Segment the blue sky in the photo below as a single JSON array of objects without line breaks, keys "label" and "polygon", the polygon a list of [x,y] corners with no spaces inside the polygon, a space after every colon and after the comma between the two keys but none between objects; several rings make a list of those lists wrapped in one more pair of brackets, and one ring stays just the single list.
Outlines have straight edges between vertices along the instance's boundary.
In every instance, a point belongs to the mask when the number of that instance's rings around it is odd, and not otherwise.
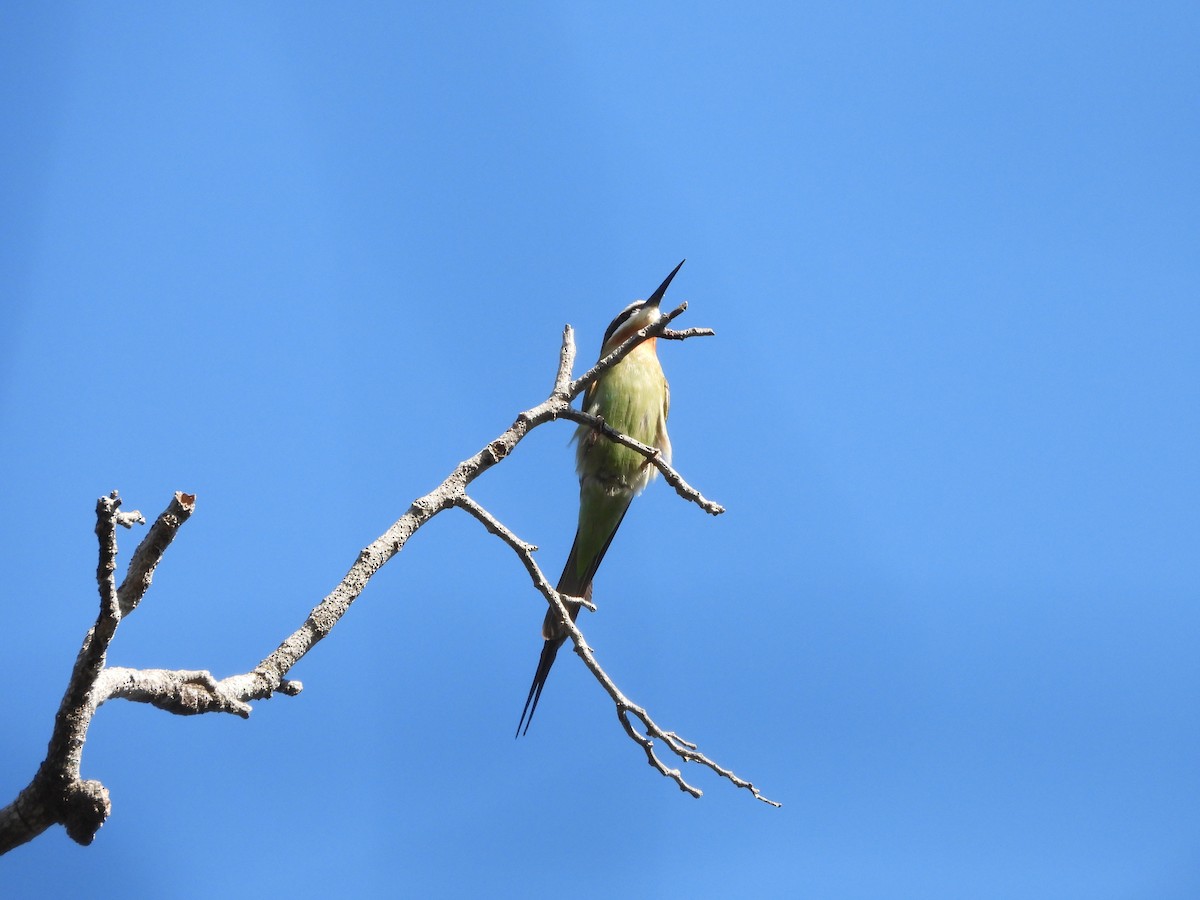
[{"label": "blue sky", "polygon": [[[113,895],[148,897],[513,894],[876,897],[1193,897],[1200,894],[1200,477],[1200,13],[1194,4],[793,4],[289,5],[12,5],[0,14],[3,141],[0,145],[0,463],[9,504],[0,532],[8,562],[0,647],[0,793],[6,803],[36,771],[78,645],[96,612],[94,498],[117,487],[130,507],[155,516],[177,489],[197,493],[198,507],[110,652],[112,664],[247,671],[339,581],[361,547],[550,388],[563,323],[574,324],[587,363],[612,315],[688,258],[668,297],[691,304],[682,324],[715,327],[718,337],[660,347],[673,395],[671,432],[681,473],[730,511],[712,520],[657,483],[635,504],[600,573],[585,630],[613,677],[660,720],[785,804],[775,811],[698,770],[699,801],[652,773],[577,660],[562,656],[527,739],[511,739],[538,652],[542,605],[512,553],[461,513],[439,516],[378,576],[334,633],[293,671],[305,693],[257,704],[251,719],[180,719],[131,703],[106,705],[94,720],[82,770],[112,791],[114,813],[89,849],[54,829],[0,864],[6,896]],[[567,424],[541,429],[471,490],[558,571],[573,536],[576,492]]]}]

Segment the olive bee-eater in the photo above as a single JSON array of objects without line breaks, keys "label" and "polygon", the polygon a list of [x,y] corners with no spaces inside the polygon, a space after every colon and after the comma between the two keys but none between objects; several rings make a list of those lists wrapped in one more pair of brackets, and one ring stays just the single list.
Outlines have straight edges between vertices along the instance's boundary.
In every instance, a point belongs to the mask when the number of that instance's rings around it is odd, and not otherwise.
[{"label": "olive bee-eater", "polygon": [[[580,425],[576,432],[576,466],[580,482],[580,504],[576,536],[556,589],[563,596],[591,599],[592,580],[633,498],[648,485],[658,472],[645,456],[630,448],[612,442],[587,425]],[[666,428],[669,405],[669,387],[656,354],[656,338],[646,339],[614,366],[604,371],[585,391],[582,406],[585,412],[600,417],[613,429],[661,451],[662,457],[669,463],[671,447]],[[604,334],[599,359],[605,358],[637,332],[663,318],[659,306],[668,286],[683,264],[682,260],[648,299],[633,302],[618,314]],[[568,634],[555,608],[551,605],[542,624],[543,648],[517,731],[527,731],[558,651]],[[574,622],[581,605],[568,599],[565,604]]]}]

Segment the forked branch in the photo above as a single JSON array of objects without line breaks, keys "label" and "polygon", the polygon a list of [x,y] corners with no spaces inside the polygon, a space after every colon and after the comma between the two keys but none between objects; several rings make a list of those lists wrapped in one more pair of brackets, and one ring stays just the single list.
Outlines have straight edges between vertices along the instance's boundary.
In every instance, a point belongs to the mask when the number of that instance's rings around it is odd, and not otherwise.
[{"label": "forked branch", "polygon": [[[572,620],[565,604],[565,598],[553,588],[533,557],[536,547],[523,541],[501,524],[470,497],[463,496],[458,505],[482,523],[491,533],[495,534],[513,549],[530,575],[534,585],[554,609],[570,635],[576,653],[613,701],[619,718],[628,736],[642,747],[649,764],[661,774],[675,781],[681,790],[697,798],[702,796],[702,791],[685,780],[680,769],[667,767],[654,751],[654,740],[659,740],[680,759],[705,767],[768,804],[779,808],[781,804],[766,797],[753,785],[699,752],[698,746],[683,739],[673,732],[666,732],[656,724],[645,709],[632,703],[600,665],[582,632]],[[641,721],[645,734],[639,733],[630,720],[631,715]],[[577,596],[572,602],[581,602],[594,612],[594,606]]]},{"label": "forked branch", "polygon": [[[613,700],[625,732],[642,747],[651,765],[695,797],[701,792],[664,764],[653,750],[656,739],[682,760],[702,765],[769,804],[754,786],[701,754],[696,746],[657,726],[645,710],[630,702],[598,664],[582,633],[570,620],[563,601],[533,560],[534,546],[520,539],[465,492],[475,479],[508,456],[531,429],[563,417],[591,426],[608,438],[641,452],[682,497],[714,515],[724,511],[686,483],[656,450],[616,431],[597,417],[572,409],[572,400],[643,341],[653,337],[676,340],[713,334],[708,328],[673,331],[667,326],[687,308],[683,303],[654,324],[644,328],[578,378],[571,380],[576,350],[571,326],[564,328],[553,389],[547,400],[521,413],[503,433],[460,464],[435,489],[415,500],[396,522],[360,552],[341,582],[310,612],[303,623],[250,671],[220,679],[203,670],[132,669],[106,666],[107,651],[123,619],[137,610],[170,543],[195,509],[195,495],[178,492],[135,550],[119,588],[116,584],[117,528],[145,522],[140,513],[121,513],[117,491],[98,500],[96,530],[99,546],[97,577],[100,601],[96,623],[85,637],[56,717],[46,757],[32,780],[9,805],[0,810],[0,854],[30,840],[55,824],[62,824],[77,843],[89,844],[111,811],[108,792],[100,782],[81,779],[82,752],[92,718],[99,706],[113,698],[141,702],[181,716],[217,712],[248,718],[253,700],[301,693],[301,682],[285,678],[292,667],[334,628],[377,571],[398,553],[417,530],[443,510],[460,507],[516,551],[535,585],[567,626],[577,653]],[[631,717],[641,722],[642,732],[633,726]]]}]

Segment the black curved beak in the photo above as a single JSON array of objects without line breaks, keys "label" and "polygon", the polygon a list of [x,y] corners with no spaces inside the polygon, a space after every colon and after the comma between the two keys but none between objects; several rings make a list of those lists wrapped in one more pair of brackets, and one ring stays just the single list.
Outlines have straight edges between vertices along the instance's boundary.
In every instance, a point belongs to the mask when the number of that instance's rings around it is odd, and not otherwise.
[{"label": "black curved beak", "polygon": [[646,302],[646,306],[653,307],[657,307],[660,303],[670,283],[686,260],[681,261],[667,277]]}]

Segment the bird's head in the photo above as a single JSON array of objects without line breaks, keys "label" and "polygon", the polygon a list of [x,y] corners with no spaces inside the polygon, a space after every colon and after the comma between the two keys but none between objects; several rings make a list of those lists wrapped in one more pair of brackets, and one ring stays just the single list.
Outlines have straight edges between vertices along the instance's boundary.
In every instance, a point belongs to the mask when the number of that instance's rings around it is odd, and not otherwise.
[{"label": "bird's head", "polygon": [[606,356],[627,340],[636,332],[659,321],[662,317],[660,303],[670,283],[683,264],[685,260],[677,265],[648,299],[635,301],[621,311],[608,326],[603,339],[601,357]]}]

